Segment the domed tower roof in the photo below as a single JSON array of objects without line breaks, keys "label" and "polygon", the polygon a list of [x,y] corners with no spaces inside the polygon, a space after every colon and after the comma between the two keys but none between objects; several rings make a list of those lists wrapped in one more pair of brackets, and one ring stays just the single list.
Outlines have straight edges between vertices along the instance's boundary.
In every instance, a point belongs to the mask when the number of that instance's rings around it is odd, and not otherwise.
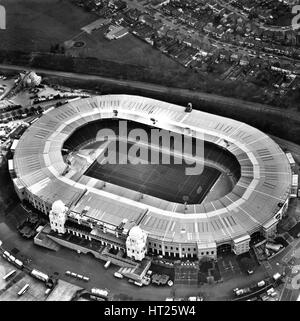
[{"label": "domed tower roof", "polygon": [[133,229],[132,227],[129,233],[129,236],[133,238],[143,238],[145,234],[143,230],[138,226],[134,226]]},{"label": "domed tower roof", "polygon": [[65,204],[60,200],[55,201],[52,205],[52,210],[56,213],[61,213],[65,211]]}]

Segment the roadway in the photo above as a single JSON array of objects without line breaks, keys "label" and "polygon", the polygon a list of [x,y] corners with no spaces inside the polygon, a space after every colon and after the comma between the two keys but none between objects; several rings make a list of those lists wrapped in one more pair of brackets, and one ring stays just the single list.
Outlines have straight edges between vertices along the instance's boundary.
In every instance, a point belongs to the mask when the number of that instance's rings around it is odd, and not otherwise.
[{"label": "roadway", "polygon": [[[292,25],[286,26],[285,26],[265,25],[263,22],[253,21],[254,24],[260,28],[264,29],[265,30],[272,31],[277,32],[275,31],[281,32],[285,32],[293,30],[293,29]],[[223,0],[216,0],[217,3],[223,7],[243,18],[244,20],[249,21],[248,17],[247,16],[248,14],[242,10],[238,8],[231,5],[232,0],[228,3],[227,3]]]},{"label": "roadway", "polygon": [[[19,249],[23,256],[26,257],[32,266],[50,275],[56,272],[60,273],[59,278],[76,285],[89,289],[93,287],[104,288],[108,288],[114,294],[122,295],[131,300],[163,300],[170,295],[171,288],[167,287],[155,289],[152,286],[140,288],[127,282],[125,279],[119,280],[114,277],[112,273],[118,269],[112,266],[107,270],[103,267],[104,263],[94,258],[87,255],[80,255],[73,251],[63,248],[56,252],[45,249],[34,245],[32,240],[27,241],[21,238],[16,229],[17,224],[21,222],[24,214],[20,206],[16,206],[5,218],[1,212],[0,219],[0,238],[3,243],[2,247],[6,250],[11,250],[15,248]],[[65,275],[66,270],[90,277],[90,282],[79,281]],[[194,290],[187,290],[186,292],[189,296],[189,292]]]},{"label": "roadway", "polygon": [[[300,121],[300,114],[295,111],[285,110],[283,111],[278,108],[263,104],[246,101],[240,99],[221,96],[219,95],[177,88],[136,81],[126,80],[121,80],[110,78],[94,75],[73,73],[69,72],[57,71],[37,68],[33,68],[35,72],[42,75],[85,81],[97,81],[102,83],[124,87],[126,87],[158,93],[177,96],[179,95],[188,99],[198,99],[202,101],[216,104],[225,105],[243,110],[255,111],[258,113],[263,112],[267,112],[270,114],[282,116],[285,118],[293,120]],[[33,69],[23,66],[19,66],[3,64],[0,64],[0,70],[5,70],[17,72],[27,70],[31,70]]]}]

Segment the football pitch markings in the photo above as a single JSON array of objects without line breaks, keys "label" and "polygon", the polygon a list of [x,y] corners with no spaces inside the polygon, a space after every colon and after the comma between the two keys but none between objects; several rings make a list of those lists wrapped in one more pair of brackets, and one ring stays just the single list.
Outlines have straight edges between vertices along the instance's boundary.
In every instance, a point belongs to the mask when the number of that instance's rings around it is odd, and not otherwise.
[{"label": "football pitch markings", "polygon": [[220,175],[219,171],[210,167],[205,167],[202,175],[190,176],[185,175],[185,167],[182,165],[150,165],[141,165],[123,164],[125,165],[100,164],[96,160],[85,173],[85,175],[116,185],[136,191],[145,194],[169,201],[179,203],[183,203],[183,197],[188,195],[188,204],[199,204],[205,197]]}]

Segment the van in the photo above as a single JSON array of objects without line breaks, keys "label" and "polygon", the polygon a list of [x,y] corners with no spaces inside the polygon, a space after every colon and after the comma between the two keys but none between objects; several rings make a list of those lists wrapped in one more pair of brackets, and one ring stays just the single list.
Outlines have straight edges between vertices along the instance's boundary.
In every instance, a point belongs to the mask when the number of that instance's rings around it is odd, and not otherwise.
[{"label": "van", "polygon": [[111,261],[107,261],[104,266],[105,269],[108,269],[111,263]]},{"label": "van", "polygon": [[7,280],[13,276],[16,272],[16,270],[13,270],[11,271],[4,276],[3,279],[3,280]]},{"label": "van", "polygon": [[121,279],[124,277],[121,273],[117,272],[115,272],[114,275],[114,277]]},{"label": "van", "polygon": [[45,292],[45,296],[48,296],[50,294],[51,290],[50,288],[47,288]]}]

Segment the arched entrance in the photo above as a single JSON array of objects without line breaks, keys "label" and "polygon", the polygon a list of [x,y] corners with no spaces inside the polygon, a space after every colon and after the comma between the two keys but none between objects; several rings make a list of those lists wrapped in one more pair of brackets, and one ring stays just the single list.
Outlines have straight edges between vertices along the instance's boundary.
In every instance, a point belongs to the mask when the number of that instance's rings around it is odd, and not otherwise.
[{"label": "arched entrance", "polygon": [[256,232],[251,235],[250,246],[252,246],[261,241],[263,238],[260,231],[258,231]]},{"label": "arched entrance", "polygon": [[231,244],[223,244],[217,247],[217,255],[222,255],[231,253],[232,249],[232,248]]}]

